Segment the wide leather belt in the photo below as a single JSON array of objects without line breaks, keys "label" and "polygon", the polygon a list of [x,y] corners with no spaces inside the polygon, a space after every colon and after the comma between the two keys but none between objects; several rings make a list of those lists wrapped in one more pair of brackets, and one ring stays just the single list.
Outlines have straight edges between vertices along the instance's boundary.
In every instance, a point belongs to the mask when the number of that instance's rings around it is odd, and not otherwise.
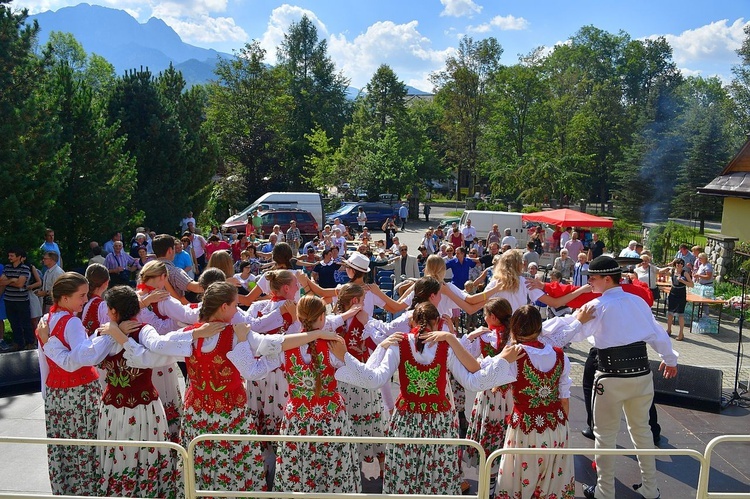
[{"label": "wide leather belt", "polygon": [[646,343],[641,341],[622,346],[603,349],[598,349],[598,370],[605,373],[626,376],[631,376],[644,375],[650,372],[650,368],[647,354]]}]

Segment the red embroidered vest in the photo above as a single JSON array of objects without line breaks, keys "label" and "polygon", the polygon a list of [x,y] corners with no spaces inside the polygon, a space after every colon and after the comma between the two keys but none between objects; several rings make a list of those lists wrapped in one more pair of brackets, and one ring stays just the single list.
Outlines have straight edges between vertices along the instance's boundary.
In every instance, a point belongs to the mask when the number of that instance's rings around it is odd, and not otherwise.
[{"label": "red embroidered vest", "polygon": [[[282,313],[283,325],[279,327],[265,332],[257,331],[260,334],[281,334],[285,333],[288,328],[293,324],[292,316],[287,312]],[[262,312],[258,312],[257,318],[263,316]],[[277,309],[270,313],[274,313],[279,309]]]},{"label": "red embroidered vest", "polygon": [[[107,383],[103,395],[103,403],[118,408],[134,408],[140,405],[146,405],[158,399],[160,395],[152,383],[152,369],[142,369],[129,366],[124,356],[125,350],[121,351],[114,355],[107,356],[100,366],[107,371],[106,379]],[[140,343],[139,338],[142,327],[130,336]]]},{"label": "red embroidered vest", "polygon": [[[400,393],[395,403],[396,409],[407,412],[428,413],[441,413],[451,410],[451,403],[447,395],[447,362],[449,345],[445,342],[438,342],[435,356],[432,362],[426,366],[416,361],[411,346],[407,338],[399,343],[400,357],[399,373]],[[415,336],[411,332],[409,336]]]},{"label": "red embroidered vest", "polygon": [[507,416],[508,424],[514,428],[520,428],[526,434],[535,431],[541,434],[546,428],[555,429],[560,424],[566,424],[567,418],[559,398],[558,383],[563,371],[564,363],[564,355],[562,349],[555,347],[556,359],[554,367],[549,372],[543,372],[534,367],[527,356],[517,360],[518,377],[513,386],[514,409],[512,414]]},{"label": "red embroidered vest", "polygon": [[[289,388],[289,398],[286,408],[286,414],[288,418],[297,417],[301,419],[312,418],[318,421],[329,418],[345,410],[345,402],[337,387],[337,382],[335,378],[335,369],[331,364],[328,342],[323,340],[318,340],[309,344],[311,359],[309,364],[304,361],[299,347],[285,352],[285,373]],[[319,383],[320,391],[319,395],[315,394],[316,383]],[[320,381],[315,380],[317,374]]]},{"label": "red embroidered vest", "polygon": [[337,333],[344,338],[347,347],[347,351],[358,360],[362,362],[366,362],[370,355],[371,351],[378,347],[371,338],[363,339],[363,334],[364,326],[355,315],[348,326],[342,326],[337,329]]},{"label": "red embroidered vest", "polygon": [[[85,366],[72,372],[65,371],[47,356],[48,365],[50,370],[46,381],[46,386],[50,388],[71,388],[87,384],[100,378],[94,366]],[[59,339],[66,348],[70,349],[70,345],[66,342],[64,334],[67,323],[74,316],[68,313],[59,319],[51,332],[50,337],[55,337]]]},{"label": "red embroidered vest", "polygon": [[[233,349],[234,330],[229,324],[219,335],[217,344],[213,351],[205,353],[201,351],[205,339],[198,339],[197,346],[193,346],[193,354],[186,360],[188,376],[190,381],[185,394],[185,407],[192,407],[197,411],[203,411],[213,413],[227,412],[237,407],[244,407],[247,402],[247,394],[240,373],[227,357],[227,353]],[[200,323],[185,329],[190,330],[200,327]]]},{"label": "red embroidered vest", "polygon": [[98,296],[94,296],[89,302],[87,311],[82,320],[83,325],[88,335],[91,336],[100,325],[98,314],[98,309],[103,299]]},{"label": "red embroidered vest", "polygon": [[[159,311],[159,302],[154,302],[148,308],[160,319],[165,321],[170,318]],[[157,289],[148,285],[141,283],[137,285],[137,289],[147,294]]]},{"label": "red embroidered vest", "polygon": [[[489,328],[495,334],[498,347],[497,349],[490,343],[480,339],[480,346],[483,357],[494,357],[503,350],[499,346],[503,344],[504,336],[506,333],[505,327],[501,325],[501,326]],[[510,383],[497,387],[504,396],[513,385]]]}]

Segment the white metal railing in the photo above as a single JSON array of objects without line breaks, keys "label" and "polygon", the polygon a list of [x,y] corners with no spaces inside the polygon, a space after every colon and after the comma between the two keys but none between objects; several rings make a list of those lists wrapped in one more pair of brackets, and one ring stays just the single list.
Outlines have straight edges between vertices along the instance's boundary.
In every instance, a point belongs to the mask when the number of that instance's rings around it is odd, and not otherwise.
[{"label": "white metal railing", "polygon": [[[464,439],[383,438],[375,437],[327,436],[237,435],[231,434],[206,434],[195,438],[186,449],[179,445],[171,442],[36,438],[32,437],[0,437],[0,447],[5,444],[93,446],[157,447],[174,450],[182,462],[182,479],[187,499],[206,496],[229,497],[285,498],[300,497],[301,493],[287,492],[232,491],[196,490],[194,460],[196,444],[206,441],[303,442],[345,442],[371,444],[384,444],[447,445],[473,447],[479,456],[478,471],[478,494],[468,496],[440,495],[404,495],[359,493],[305,493],[304,497],[312,499],[334,498],[349,499],[403,498],[424,499],[454,499],[470,497],[485,498],[489,493],[489,482],[494,462],[504,454],[575,455],[606,455],[625,456],[642,455],[665,456],[688,456],[698,461],[700,468],[695,495],[696,499],[750,499],[750,492],[708,492],[712,455],[716,446],[727,442],[750,443],[750,435],[727,435],[714,438],[707,445],[703,453],[692,449],[646,449],[538,448],[518,448],[497,450],[488,456],[477,442]],[[49,498],[62,497],[48,494],[0,491],[0,497],[34,497]],[[72,498],[81,496],[61,496]]]}]

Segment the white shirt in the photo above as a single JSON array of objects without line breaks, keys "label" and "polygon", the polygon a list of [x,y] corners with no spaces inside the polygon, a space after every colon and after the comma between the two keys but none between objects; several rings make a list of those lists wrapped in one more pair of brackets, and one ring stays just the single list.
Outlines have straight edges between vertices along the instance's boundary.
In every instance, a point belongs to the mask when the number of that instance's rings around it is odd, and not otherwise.
[{"label": "white shirt", "polygon": [[[526,284],[526,278],[520,275],[519,280],[519,287],[515,290],[504,290],[495,292],[490,298],[504,298],[509,301],[512,310],[514,311],[530,302],[532,303],[537,300],[545,293],[541,290],[531,289],[527,289]],[[490,284],[491,287],[494,284]]]},{"label": "white shirt", "polygon": [[571,239],[571,233],[567,231],[565,231],[561,234],[560,239],[560,248],[564,248],[566,243]]},{"label": "white shirt", "polygon": [[[400,347],[395,345],[386,349],[381,346],[377,347],[366,363],[362,363],[347,352],[345,359],[345,365],[336,371],[336,379],[353,385],[371,389],[378,388],[386,384],[396,372],[400,364]],[[449,348],[447,366],[450,371],[466,390],[478,392],[515,381],[515,377],[510,374],[510,364],[499,356],[487,359],[482,359],[480,363],[480,370],[475,373],[470,373],[456,357],[453,350]],[[414,335],[410,335],[407,340],[416,361],[421,364],[428,365],[433,361],[437,351],[437,343],[425,345],[422,354],[416,350]]]},{"label": "white shirt", "polygon": [[594,346],[598,348],[607,348],[627,345],[639,341],[644,341],[657,351],[662,360],[669,366],[676,366],[678,355],[673,349],[671,342],[665,330],[655,320],[651,310],[643,299],[638,296],[624,292],[621,287],[617,286],[606,291],[600,296],[589,302],[595,309],[593,319],[583,325],[578,333],[573,337],[571,341],[580,341],[590,337]]},{"label": "white shirt", "polygon": [[640,258],[640,255],[633,249],[628,248],[630,247],[626,247],[620,252],[619,257],[636,258]]},{"label": "white shirt", "polygon": [[476,236],[476,228],[473,226],[464,226],[461,230],[461,232],[464,237],[464,241],[469,241],[473,240]]},{"label": "white shirt", "polygon": [[511,235],[506,235],[508,236],[504,236],[501,242],[501,247],[505,246],[507,244],[511,246],[511,248],[517,248],[518,246],[517,238]]}]

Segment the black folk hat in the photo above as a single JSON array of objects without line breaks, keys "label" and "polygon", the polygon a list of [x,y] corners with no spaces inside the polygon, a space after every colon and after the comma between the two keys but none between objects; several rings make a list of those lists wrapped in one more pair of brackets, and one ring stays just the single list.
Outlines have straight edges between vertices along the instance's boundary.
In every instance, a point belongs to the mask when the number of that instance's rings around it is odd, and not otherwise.
[{"label": "black folk hat", "polygon": [[614,258],[605,255],[601,255],[590,262],[588,270],[583,270],[582,273],[588,275],[615,275],[621,273],[620,265],[618,263]]}]

